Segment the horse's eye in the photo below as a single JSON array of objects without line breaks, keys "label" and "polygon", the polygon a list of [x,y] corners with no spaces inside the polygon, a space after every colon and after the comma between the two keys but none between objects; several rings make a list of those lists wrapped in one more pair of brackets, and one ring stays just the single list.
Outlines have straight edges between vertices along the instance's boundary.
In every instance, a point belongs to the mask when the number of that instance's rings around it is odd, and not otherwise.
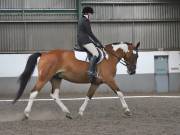
[{"label": "horse's eye", "polygon": [[135,57],[138,58],[138,54],[136,54]]}]

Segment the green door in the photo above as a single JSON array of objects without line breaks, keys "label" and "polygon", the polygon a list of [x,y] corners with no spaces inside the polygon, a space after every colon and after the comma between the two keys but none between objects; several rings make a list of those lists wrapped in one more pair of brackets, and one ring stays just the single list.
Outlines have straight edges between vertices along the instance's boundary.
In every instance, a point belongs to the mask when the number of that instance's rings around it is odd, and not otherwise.
[{"label": "green door", "polygon": [[168,92],[169,86],[169,81],[168,66],[168,56],[156,56],[154,57],[155,67],[155,78],[156,90],[158,93],[167,92]]}]

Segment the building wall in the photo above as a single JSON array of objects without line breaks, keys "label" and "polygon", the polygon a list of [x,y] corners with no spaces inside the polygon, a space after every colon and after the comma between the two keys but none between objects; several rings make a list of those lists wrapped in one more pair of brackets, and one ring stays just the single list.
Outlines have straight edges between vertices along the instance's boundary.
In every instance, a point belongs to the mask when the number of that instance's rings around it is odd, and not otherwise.
[{"label": "building wall", "polygon": [[[96,36],[105,44],[121,41],[133,42],[134,43],[141,41],[141,50],[158,50],[159,48],[163,48],[167,50],[180,50],[180,2],[176,1],[164,0],[159,1],[151,0],[146,1],[142,0],[137,1],[133,0],[123,1],[125,0],[106,0],[102,2],[98,0],[82,0],[80,3],[82,9],[85,6],[93,6],[95,13],[92,19],[92,28]],[[5,0],[0,0],[0,53],[18,53],[33,52],[37,50],[48,50],[58,48],[72,49],[76,43],[76,36],[78,16],[78,10],[81,10],[77,5],[78,0]]]},{"label": "building wall", "polygon": [[[129,76],[126,72],[126,67],[125,67],[119,63],[117,67],[116,81],[121,90],[125,92],[133,92],[156,93],[155,77],[154,64],[154,56],[161,55],[167,55],[169,58],[168,66],[169,68],[169,92],[179,92],[180,90],[180,82],[179,84],[180,76],[180,51],[150,51],[148,52],[139,52],[139,57],[137,65],[136,75]],[[18,77],[22,72],[24,69],[27,59],[30,54],[1,54],[0,57],[1,68],[0,73],[0,95],[3,94],[15,94],[18,88],[18,84],[17,81]],[[76,84],[65,81],[64,81],[62,85],[62,91],[67,92],[85,92],[88,90],[89,84]],[[35,83],[37,74],[37,68],[36,68],[32,78],[26,89],[28,93],[32,88]],[[103,86],[99,88],[99,91],[105,92],[110,91],[109,87],[108,87],[104,85]],[[51,87],[49,83],[44,87],[44,92],[50,91]]]}]

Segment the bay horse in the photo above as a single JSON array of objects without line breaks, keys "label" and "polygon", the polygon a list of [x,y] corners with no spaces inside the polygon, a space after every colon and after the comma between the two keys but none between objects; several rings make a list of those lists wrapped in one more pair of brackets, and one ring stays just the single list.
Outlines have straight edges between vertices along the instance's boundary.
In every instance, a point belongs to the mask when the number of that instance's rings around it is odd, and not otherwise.
[{"label": "bay horse", "polygon": [[[30,78],[38,62],[38,75],[37,80],[35,85],[31,91],[28,103],[24,111],[24,119],[28,119],[30,114],[34,99],[35,99],[42,88],[48,81],[50,81],[52,88],[50,95],[55,101],[66,115],[67,118],[72,118],[68,109],[59,98],[60,86],[62,79],[72,82],[77,83],[90,83],[87,72],[88,70],[88,62],[81,61],[76,59],[74,51],[70,50],[56,49],[57,50],[52,50],[48,52],[42,52],[44,53],[37,52],[29,56],[27,63],[23,72],[20,76],[19,79],[20,86],[16,96],[13,102],[14,103],[21,97]],[[108,85],[112,89],[115,94],[119,96],[125,115],[129,116],[131,113],[125,100],[122,92],[119,88],[114,79],[116,72],[116,65],[123,59],[124,63],[127,67],[127,70],[130,75],[135,74],[136,70],[136,65],[138,57],[138,49],[140,42],[135,45],[131,43],[114,43],[106,45],[105,44],[104,51],[108,54],[108,58],[104,58],[97,66],[97,70],[98,77],[95,82],[91,83],[90,87],[88,91],[85,99],[83,103],[79,109],[79,115],[82,117],[89,100],[93,97],[96,90],[100,84],[104,83]],[[39,62],[37,59],[40,57]]]}]

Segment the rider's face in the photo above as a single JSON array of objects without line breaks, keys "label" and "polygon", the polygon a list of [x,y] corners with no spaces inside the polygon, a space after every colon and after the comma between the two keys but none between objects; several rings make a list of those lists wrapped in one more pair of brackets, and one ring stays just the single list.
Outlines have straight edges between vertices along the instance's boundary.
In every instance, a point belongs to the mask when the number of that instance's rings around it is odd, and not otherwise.
[{"label": "rider's face", "polygon": [[91,19],[92,15],[91,13],[88,13],[88,18]]}]

